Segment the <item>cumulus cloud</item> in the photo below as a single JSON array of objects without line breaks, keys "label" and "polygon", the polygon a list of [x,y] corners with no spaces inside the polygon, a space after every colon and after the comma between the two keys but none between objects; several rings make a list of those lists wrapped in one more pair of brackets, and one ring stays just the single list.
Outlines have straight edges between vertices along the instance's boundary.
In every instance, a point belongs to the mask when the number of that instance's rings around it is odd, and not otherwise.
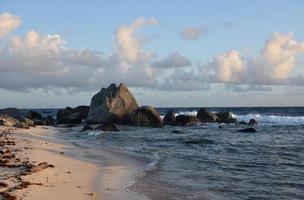
[{"label": "cumulus cloud", "polygon": [[231,50],[231,51],[221,54],[217,56],[212,64],[214,67],[216,71],[216,79],[218,82],[227,83],[240,83],[244,77],[245,65],[243,61],[240,56],[240,52],[239,52],[235,50]]},{"label": "cumulus cloud", "polygon": [[124,61],[134,62],[138,61],[139,58],[143,52],[142,52],[140,48],[142,44],[141,45],[141,41],[135,34],[136,30],[146,25],[154,25],[158,24],[158,21],[154,18],[146,19],[142,17],[140,17],[131,24],[131,26],[120,26],[117,31],[116,34],[116,44],[119,54]]},{"label": "cumulus cloud", "polygon": [[21,23],[21,19],[17,16],[15,16],[7,12],[0,15],[0,37],[2,37],[6,35],[10,32],[18,27]]},{"label": "cumulus cloud", "polygon": [[192,62],[186,57],[182,55],[177,51],[171,54],[167,57],[162,60],[157,61],[153,63],[153,66],[159,68],[176,68],[192,66]]},{"label": "cumulus cloud", "polygon": [[179,33],[180,37],[186,40],[195,40],[200,38],[203,34],[207,32],[207,29],[203,27],[199,27],[189,26],[190,27],[186,27]]},{"label": "cumulus cloud", "polygon": [[293,34],[291,33],[284,35],[280,33],[273,33],[271,37],[267,40],[263,49],[261,50],[260,55],[254,58],[248,62],[248,66],[249,72],[253,77],[254,81],[260,84],[281,84],[285,82],[288,78],[288,76],[295,65],[295,60],[297,55],[304,52],[304,43],[297,42],[293,38]]}]

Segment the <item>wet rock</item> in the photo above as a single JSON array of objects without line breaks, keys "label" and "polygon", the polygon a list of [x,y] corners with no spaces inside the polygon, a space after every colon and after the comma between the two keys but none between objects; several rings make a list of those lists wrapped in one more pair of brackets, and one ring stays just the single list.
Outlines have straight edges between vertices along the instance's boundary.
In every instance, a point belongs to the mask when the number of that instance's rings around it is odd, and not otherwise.
[{"label": "wet rock", "polygon": [[252,128],[244,128],[246,129],[241,129],[237,131],[240,132],[244,132],[249,133],[253,133],[257,132],[256,129]]},{"label": "wet rock", "polygon": [[30,111],[26,114],[26,118],[30,119],[39,118],[37,119],[42,118],[42,116],[39,112],[35,111]]},{"label": "wet rock", "polygon": [[201,122],[206,123],[215,122],[217,118],[218,117],[214,114],[210,112],[205,108],[201,108],[197,113],[197,117],[199,118]]},{"label": "wet rock", "polygon": [[122,84],[118,86],[112,84],[107,88],[102,88],[98,93],[94,95],[91,101],[89,112],[86,123],[89,124],[115,123],[119,123],[123,118],[131,113],[139,107],[135,99],[131,93],[128,89],[126,85]]},{"label": "wet rock", "polygon": [[182,131],[178,130],[173,130],[172,133],[178,134],[182,134]]},{"label": "wet rock", "polygon": [[165,116],[163,120],[163,124],[166,125],[174,125],[176,122],[176,113],[173,111],[168,111]]},{"label": "wet rock", "polygon": [[221,112],[216,114],[217,117],[216,122],[221,123],[237,123],[237,121],[234,117],[233,119],[232,112]]},{"label": "wet rock", "polygon": [[256,125],[257,123],[258,122],[254,119],[250,119],[249,124],[250,125]]},{"label": "wet rock", "polygon": [[199,125],[201,123],[199,119],[197,117],[184,115],[179,115],[176,117],[176,121],[175,125],[182,126],[186,126]]},{"label": "wet rock", "polygon": [[89,107],[87,106],[79,106],[75,108],[67,107],[64,109],[59,110],[57,113],[57,124],[80,124],[85,118],[86,120],[89,111]]},{"label": "wet rock", "polygon": [[126,123],[130,125],[140,126],[157,127],[161,127],[163,123],[163,122],[159,114],[153,107],[149,106],[143,106],[139,108],[138,108],[132,112],[129,116],[129,123]]},{"label": "wet rock", "polygon": [[107,132],[119,132],[120,130],[117,124],[111,123],[106,123],[104,124],[103,124],[99,126],[97,126],[95,130],[99,130]]}]

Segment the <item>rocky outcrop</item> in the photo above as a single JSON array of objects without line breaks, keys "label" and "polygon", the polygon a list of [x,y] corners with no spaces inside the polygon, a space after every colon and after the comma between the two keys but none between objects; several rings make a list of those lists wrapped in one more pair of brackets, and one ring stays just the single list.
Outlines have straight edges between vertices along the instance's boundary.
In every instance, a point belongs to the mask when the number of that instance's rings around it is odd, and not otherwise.
[{"label": "rocky outcrop", "polygon": [[29,111],[26,115],[27,118],[30,119],[38,118],[42,118],[42,116],[39,112],[33,111]]},{"label": "rocky outcrop", "polygon": [[200,118],[195,117],[195,116],[179,115],[176,118],[175,125],[182,126],[186,126],[199,125],[201,123],[199,119]]},{"label": "rocky outcrop", "polygon": [[221,123],[237,123],[237,121],[234,117],[233,119],[232,112],[219,112],[221,113],[217,113],[216,115],[217,119],[216,117],[216,122]]},{"label": "rocky outcrop", "polygon": [[206,123],[215,122],[217,118],[218,117],[214,114],[210,112],[205,108],[201,108],[197,113],[197,117],[199,118],[202,123]]},{"label": "rocky outcrop", "polygon": [[22,119],[23,118],[21,112],[16,108],[7,108],[3,109],[0,109],[0,114],[4,115],[5,114],[9,115],[9,116],[18,120]]},{"label": "rocky outcrop", "polygon": [[163,122],[159,114],[153,107],[149,106],[143,106],[133,111],[127,118],[127,124],[132,125],[139,126],[158,127],[162,126]]},{"label": "rocky outcrop", "polygon": [[98,93],[94,95],[91,101],[89,112],[86,122],[88,124],[111,123],[119,123],[123,118],[131,113],[139,107],[135,99],[131,93],[128,89],[126,85],[122,84],[118,86],[112,84],[107,88],[102,88]]},{"label": "rocky outcrop", "polygon": [[7,114],[1,114],[0,117],[0,125],[5,126],[14,126],[19,123],[19,120],[16,119],[12,117]]},{"label": "rocky outcrop", "polygon": [[57,113],[57,124],[79,124],[84,120],[86,119],[89,111],[89,106],[79,106],[75,108],[67,107],[64,109],[59,110]]},{"label": "rocky outcrop", "polygon": [[100,130],[106,132],[119,132],[120,130],[117,124],[111,123],[106,123],[104,124],[103,124],[99,126],[97,126],[95,130]]},{"label": "rocky outcrop", "polygon": [[176,121],[176,113],[173,111],[168,111],[165,116],[163,120],[163,124],[166,125],[175,125]]}]

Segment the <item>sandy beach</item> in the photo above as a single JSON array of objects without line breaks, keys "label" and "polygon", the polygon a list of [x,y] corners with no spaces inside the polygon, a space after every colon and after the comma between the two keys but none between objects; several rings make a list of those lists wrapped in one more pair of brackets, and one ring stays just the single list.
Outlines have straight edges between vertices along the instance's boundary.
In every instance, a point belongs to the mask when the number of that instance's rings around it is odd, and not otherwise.
[{"label": "sandy beach", "polygon": [[[54,165],[54,167],[49,167],[36,173],[32,173],[27,175],[21,176],[23,182],[32,183],[27,187],[20,189],[13,189],[8,193],[19,199],[29,199],[33,200],[48,199],[73,199],[77,200],[94,199],[106,200],[111,199],[138,200],[145,199],[127,190],[125,187],[131,183],[133,177],[143,169],[143,165],[124,156],[108,151],[98,151],[98,160],[89,158],[93,156],[92,150],[87,150],[76,146],[67,141],[62,140],[54,137],[52,133],[58,129],[52,127],[38,127],[27,129],[13,129],[9,137],[17,143],[14,148],[17,149],[16,157],[22,160],[28,160],[29,163],[36,164],[46,162],[50,165]],[[8,187],[0,188],[3,192],[14,185],[14,180],[0,180],[8,184]],[[5,174],[5,168],[0,168],[3,174]]]}]

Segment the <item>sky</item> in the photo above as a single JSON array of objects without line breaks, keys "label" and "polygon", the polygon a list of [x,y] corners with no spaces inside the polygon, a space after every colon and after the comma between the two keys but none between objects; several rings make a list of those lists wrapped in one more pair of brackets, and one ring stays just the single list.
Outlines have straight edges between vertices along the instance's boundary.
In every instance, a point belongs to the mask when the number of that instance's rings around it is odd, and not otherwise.
[{"label": "sky", "polygon": [[197,0],[139,1],[135,0],[113,1],[94,0],[88,1],[64,1],[54,0],[50,1],[28,0],[0,0],[0,107],[37,108],[59,108],[68,106],[89,105],[92,96],[102,88],[112,83],[125,83],[133,93],[139,104],[160,107],[191,107],[204,106],[209,107],[226,106],[304,106],[304,1],[300,0],[257,0],[253,1],[245,0],[222,1],[218,0]]}]

